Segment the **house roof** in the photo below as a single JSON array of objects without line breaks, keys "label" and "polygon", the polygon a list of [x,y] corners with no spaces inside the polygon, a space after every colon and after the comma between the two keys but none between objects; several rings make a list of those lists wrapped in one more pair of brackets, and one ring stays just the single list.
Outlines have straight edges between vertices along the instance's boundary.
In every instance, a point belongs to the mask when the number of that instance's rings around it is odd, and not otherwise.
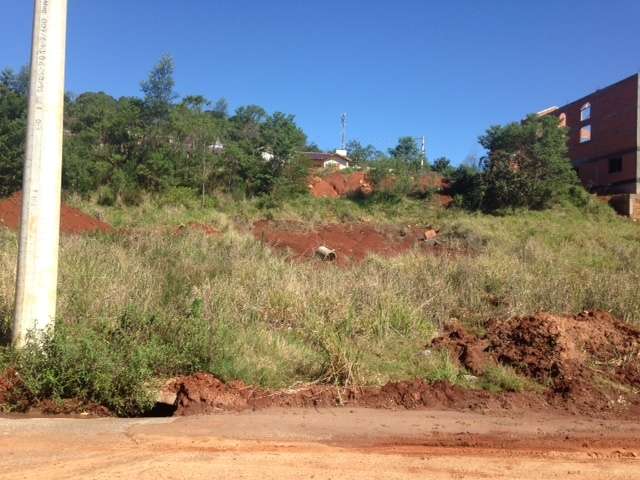
[{"label": "house roof", "polygon": [[314,161],[322,162],[333,159],[338,159],[350,162],[353,162],[349,157],[343,156],[336,153],[314,152],[300,152],[304,155],[311,160]]}]

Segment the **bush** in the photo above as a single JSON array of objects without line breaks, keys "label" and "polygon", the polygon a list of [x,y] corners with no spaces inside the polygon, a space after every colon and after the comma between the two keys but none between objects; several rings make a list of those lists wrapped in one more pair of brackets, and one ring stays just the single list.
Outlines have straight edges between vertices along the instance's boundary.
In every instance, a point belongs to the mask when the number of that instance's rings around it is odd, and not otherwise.
[{"label": "bush", "polygon": [[12,366],[16,368],[33,399],[63,399],[72,398],[104,405],[118,415],[141,415],[153,406],[153,379],[210,369],[213,361],[214,347],[214,331],[210,323],[203,320],[201,302],[195,301],[186,319],[163,318],[141,314],[134,309],[130,309],[113,325],[108,322],[68,324],[61,322],[55,327],[55,336],[51,331],[38,341],[31,339],[25,348],[13,354]]},{"label": "bush", "polygon": [[115,193],[111,187],[107,186],[102,186],[98,188],[97,197],[97,203],[102,206],[113,206],[116,204],[117,198]]},{"label": "bush", "polygon": [[187,208],[195,208],[200,204],[201,200],[193,189],[185,187],[172,187],[165,190],[159,197],[158,202],[160,206],[181,206]]},{"label": "bush", "polygon": [[462,165],[452,174],[452,182],[451,193],[454,199],[455,205],[462,208],[470,210],[477,210],[482,208],[483,204],[486,187],[482,173],[478,170],[470,166]]},{"label": "bush", "polygon": [[483,206],[488,210],[512,208],[547,209],[568,195],[570,189],[579,187],[579,181],[568,157],[567,131],[559,126],[557,118],[550,116],[541,117],[532,115],[522,122],[489,128],[484,136],[480,137],[480,143],[489,152],[484,161],[483,179],[486,186],[483,197]]}]

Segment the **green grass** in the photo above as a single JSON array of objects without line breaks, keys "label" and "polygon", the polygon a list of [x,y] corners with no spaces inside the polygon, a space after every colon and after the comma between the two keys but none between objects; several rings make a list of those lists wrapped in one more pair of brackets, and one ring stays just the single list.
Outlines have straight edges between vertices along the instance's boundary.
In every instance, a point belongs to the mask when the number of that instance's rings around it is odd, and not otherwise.
[{"label": "green grass", "polygon": [[[596,207],[588,211],[565,207],[546,212],[526,212],[497,216],[442,210],[418,201],[379,204],[300,198],[284,204],[218,198],[203,209],[197,201],[174,204],[147,196],[139,207],[105,207],[73,197],[71,202],[119,227],[152,232],[62,238],[57,328],[55,338],[19,354],[5,349],[0,356],[0,366],[16,365],[35,398],[62,398],[74,396],[104,404],[121,414],[137,414],[150,407],[149,386],[159,379],[202,370],[266,387],[286,387],[301,383],[377,385],[392,380],[424,378],[468,385],[464,373],[444,353],[422,354],[439,327],[454,318],[480,332],[488,319],[542,311],[561,313],[597,308],[608,310],[627,321],[640,325],[640,226]],[[381,224],[432,225],[441,228],[444,242],[469,251],[471,255],[425,256],[415,251],[389,260],[372,256],[356,268],[342,269],[326,264],[292,262],[258,243],[246,231],[247,225],[258,218],[293,219],[312,225],[320,222],[365,221]],[[0,229],[0,315],[6,327],[13,307],[17,235]],[[490,372],[478,381],[482,388],[517,391],[531,387],[504,369]],[[158,226],[185,224],[192,221],[210,224],[224,232],[217,238],[194,232],[182,236],[164,235]]]}]

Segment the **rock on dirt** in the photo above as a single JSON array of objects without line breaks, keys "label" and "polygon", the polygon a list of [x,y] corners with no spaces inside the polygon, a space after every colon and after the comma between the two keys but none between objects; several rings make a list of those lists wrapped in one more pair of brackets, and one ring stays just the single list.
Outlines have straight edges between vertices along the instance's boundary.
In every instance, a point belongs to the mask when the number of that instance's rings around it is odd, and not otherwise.
[{"label": "rock on dirt", "polygon": [[[60,229],[63,234],[79,234],[97,232],[109,232],[112,230],[111,226],[76,209],[62,203],[61,206]],[[14,231],[18,231],[20,227],[22,207],[22,195],[20,191],[11,197],[0,201],[0,224]]]}]

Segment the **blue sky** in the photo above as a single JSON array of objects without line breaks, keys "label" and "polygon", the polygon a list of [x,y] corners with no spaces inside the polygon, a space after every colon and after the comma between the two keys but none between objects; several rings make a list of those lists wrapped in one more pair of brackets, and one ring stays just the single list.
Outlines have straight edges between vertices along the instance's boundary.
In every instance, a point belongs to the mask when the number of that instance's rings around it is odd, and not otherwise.
[{"label": "blue sky", "polygon": [[[139,83],[163,52],[175,56],[177,89],[180,94],[201,94],[213,99],[225,96],[233,107],[253,103],[267,108],[294,114],[310,139],[326,149],[338,147],[340,131],[339,114],[349,113],[349,137],[387,149],[402,135],[427,135],[430,158],[446,155],[458,164],[469,154],[482,154],[476,138],[491,124],[508,122],[553,104],[562,104],[640,71],[640,37],[637,26],[640,16],[639,0],[542,0],[525,2],[514,0],[458,0],[438,1],[326,0],[321,2],[297,0],[252,1],[246,0],[69,0],[69,27],[67,89],[73,92],[105,91],[115,96],[139,94]],[[28,62],[33,3],[29,0],[0,0],[0,66],[18,67]]]}]

